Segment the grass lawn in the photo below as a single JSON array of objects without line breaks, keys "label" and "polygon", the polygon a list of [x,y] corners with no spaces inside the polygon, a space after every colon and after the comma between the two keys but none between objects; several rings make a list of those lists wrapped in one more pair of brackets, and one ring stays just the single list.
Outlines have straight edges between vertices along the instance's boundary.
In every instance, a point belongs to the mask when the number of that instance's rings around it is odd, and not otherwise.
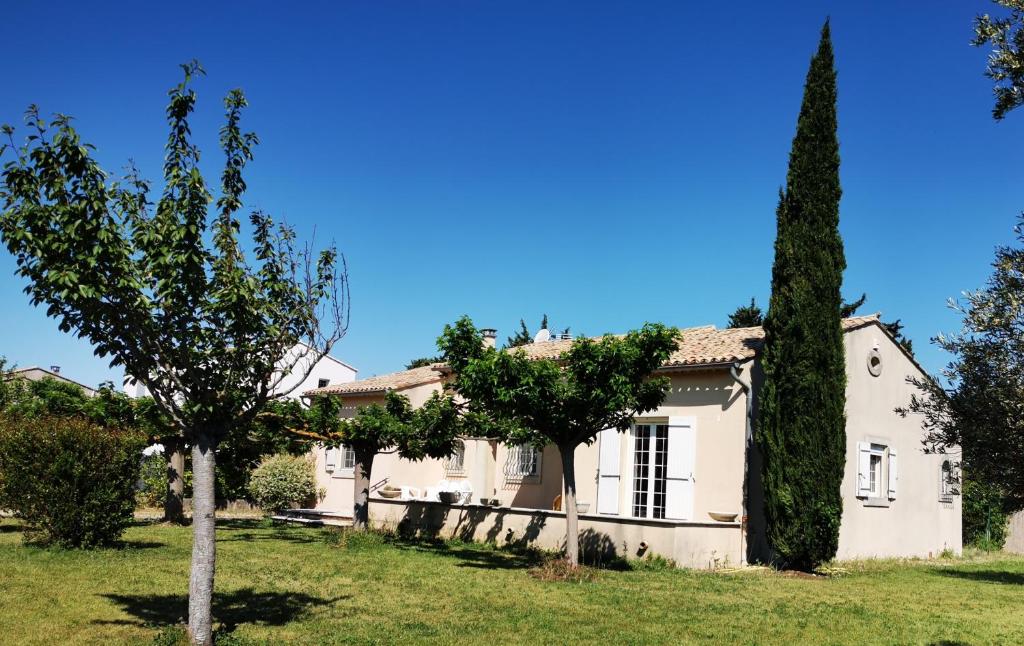
[{"label": "grass lawn", "polygon": [[[325,539],[329,530],[300,527],[269,527],[257,521],[219,522],[215,617],[222,625],[221,635],[234,643],[519,643],[535,645],[550,643],[1024,643],[1024,558],[1004,555],[931,562],[872,562],[847,565],[848,574],[813,580],[762,571],[707,573],[660,569],[623,571],[601,570],[592,581],[581,583],[544,582],[530,576],[531,559],[478,545],[389,543],[373,536],[339,545]],[[190,542],[189,528],[139,524],[128,531],[124,549],[67,552],[23,546],[16,521],[0,521],[0,643],[150,643],[185,614]]]}]

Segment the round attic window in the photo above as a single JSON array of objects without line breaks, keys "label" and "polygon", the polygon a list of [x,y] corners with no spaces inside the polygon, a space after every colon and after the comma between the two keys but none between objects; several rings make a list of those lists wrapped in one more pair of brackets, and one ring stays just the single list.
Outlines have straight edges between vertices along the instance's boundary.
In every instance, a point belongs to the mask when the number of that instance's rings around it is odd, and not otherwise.
[{"label": "round attic window", "polygon": [[871,375],[876,377],[880,376],[882,369],[882,362],[880,354],[877,349],[874,349],[869,352],[867,359],[867,366]]}]

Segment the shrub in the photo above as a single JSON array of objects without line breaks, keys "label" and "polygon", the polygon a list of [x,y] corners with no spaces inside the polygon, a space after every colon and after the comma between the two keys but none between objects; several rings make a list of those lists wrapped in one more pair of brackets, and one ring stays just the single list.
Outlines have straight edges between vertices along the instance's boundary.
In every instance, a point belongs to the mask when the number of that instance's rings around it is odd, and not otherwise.
[{"label": "shrub", "polygon": [[80,418],[5,416],[0,418],[0,500],[29,526],[26,540],[68,547],[93,547],[115,543],[133,519],[135,495],[145,437],[139,432],[106,429]]},{"label": "shrub", "polygon": [[168,472],[167,461],[162,452],[155,452],[143,458],[137,495],[137,504],[144,507],[163,507],[167,497],[167,486]]},{"label": "shrub", "polygon": [[277,512],[314,499],[317,493],[314,465],[307,457],[280,454],[264,457],[257,468],[251,474],[248,487],[249,493],[255,503],[266,511]]},{"label": "shrub", "polygon": [[983,550],[990,551],[1001,549],[1005,541],[1008,517],[1003,508],[1003,496],[998,488],[965,478],[962,484],[963,524],[963,543]]}]

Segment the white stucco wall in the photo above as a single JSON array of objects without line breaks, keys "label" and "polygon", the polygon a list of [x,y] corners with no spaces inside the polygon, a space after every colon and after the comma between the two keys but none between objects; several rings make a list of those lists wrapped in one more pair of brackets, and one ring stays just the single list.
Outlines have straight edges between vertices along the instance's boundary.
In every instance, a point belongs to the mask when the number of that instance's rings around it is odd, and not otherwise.
[{"label": "white stucco wall", "polygon": [[[934,557],[947,548],[957,553],[962,551],[961,524],[961,497],[955,495],[952,502],[940,502],[939,475],[943,456],[925,454],[922,443],[923,433],[920,417],[912,415],[904,419],[895,413],[896,407],[906,407],[916,389],[905,381],[909,375],[922,376],[920,371],[877,326],[869,326],[846,334],[847,392],[847,459],[842,486],[844,506],[837,559],[904,556]],[[874,442],[897,449],[897,491],[894,499],[889,500],[884,485],[881,500],[857,498],[857,442]],[[883,369],[877,378],[869,372],[867,362],[871,351],[877,348]]]},{"label": "white stucco wall", "polygon": [[[280,392],[287,392],[285,397],[291,399],[299,399],[305,391],[317,388],[321,379],[326,379],[329,384],[347,383],[355,380],[357,373],[355,368],[331,356],[326,356],[314,365],[310,373],[305,379],[300,378],[312,360],[301,359],[291,374],[286,375],[276,390]],[[134,380],[132,376],[126,375],[123,387],[124,392],[129,396],[135,398],[149,396],[149,391],[144,385]],[[299,345],[289,352],[288,358],[281,364],[290,364],[293,358],[299,356],[304,350],[303,346]]]}]

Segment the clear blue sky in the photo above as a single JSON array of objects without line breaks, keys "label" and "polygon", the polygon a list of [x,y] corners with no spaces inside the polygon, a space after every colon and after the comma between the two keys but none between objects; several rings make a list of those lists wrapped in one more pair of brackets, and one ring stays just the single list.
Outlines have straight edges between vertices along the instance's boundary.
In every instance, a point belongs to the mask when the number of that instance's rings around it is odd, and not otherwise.
[{"label": "clear blue sky", "polygon": [[[401,368],[411,358],[432,353],[441,326],[465,312],[504,338],[524,316],[533,328],[545,311],[555,325],[590,334],[626,330],[654,320],[681,326],[725,323],[728,312],[753,296],[767,304],[777,189],[783,181],[806,69],[825,16],[831,15],[838,69],[843,195],[841,224],[848,262],[844,290],[848,296],[870,295],[864,310],[903,319],[925,366],[935,372],[946,360],[927,339],[958,324],[945,299],[983,284],[995,244],[1010,242],[1016,215],[1023,206],[1020,153],[1024,112],[993,123],[990,82],[982,76],[986,52],[969,47],[973,14],[993,7],[983,0],[729,3],[538,2],[152,3],[38,9],[20,2],[4,8],[5,71],[0,98],[0,121],[19,122],[27,103],[71,114],[107,169],[116,170],[133,157],[151,179],[160,179],[166,90],[179,80],[177,64],[198,57],[209,72],[197,85],[200,101],[193,126],[213,179],[220,170],[216,139],[225,91],[242,86],[251,101],[246,124],[263,139],[249,174],[248,204],[288,219],[302,238],[336,239],[351,267],[352,325],[336,354],[368,376]],[[1,354],[20,364],[61,364],[68,375],[90,383],[119,374],[27,302],[9,254],[0,254]]]}]

